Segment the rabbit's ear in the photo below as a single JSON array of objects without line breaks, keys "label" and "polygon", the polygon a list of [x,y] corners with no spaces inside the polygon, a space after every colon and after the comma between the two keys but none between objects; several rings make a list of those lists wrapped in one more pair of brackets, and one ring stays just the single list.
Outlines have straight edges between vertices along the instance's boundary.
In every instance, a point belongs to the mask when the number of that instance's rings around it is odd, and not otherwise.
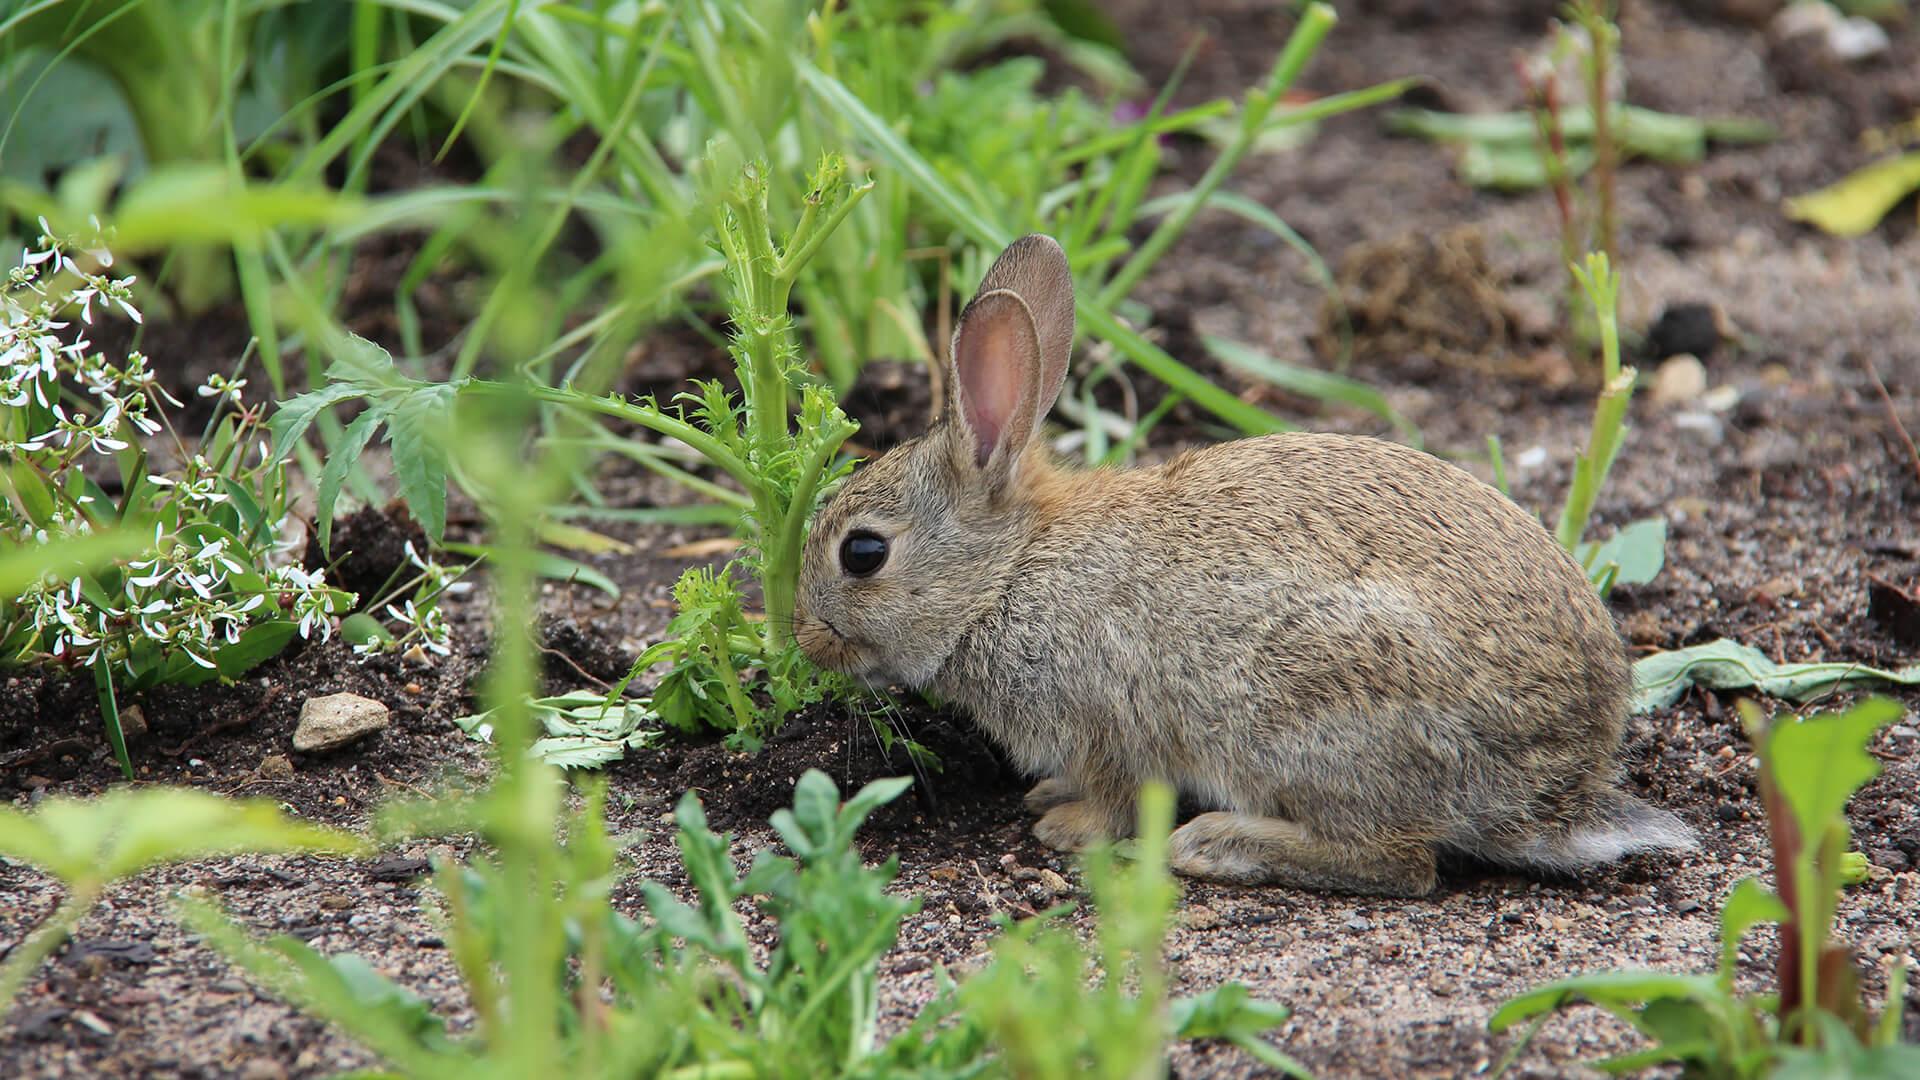
[{"label": "rabbit's ear", "polygon": [[1033,316],[1025,302],[1011,290],[999,289],[979,293],[964,310],[954,341],[951,415],[959,421],[956,432],[965,436],[974,466],[1004,476],[1033,434],[1037,418],[1036,397],[1042,370],[1041,347]]},{"label": "rabbit's ear", "polygon": [[1060,392],[1068,368],[1075,332],[1074,285],[1064,250],[1052,237],[1042,234],[1031,234],[1014,241],[995,262],[978,289],[980,295],[1002,289],[1016,293],[1029,309],[1040,345],[1041,373],[1035,405],[1035,418],[1045,418]]}]

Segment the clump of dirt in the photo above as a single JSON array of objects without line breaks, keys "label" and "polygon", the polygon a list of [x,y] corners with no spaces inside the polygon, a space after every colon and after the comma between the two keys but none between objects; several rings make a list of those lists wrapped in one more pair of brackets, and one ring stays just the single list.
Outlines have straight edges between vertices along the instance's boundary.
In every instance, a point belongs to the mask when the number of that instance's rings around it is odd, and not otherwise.
[{"label": "clump of dirt", "polygon": [[310,532],[303,560],[307,570],[327,569],[330,582],[356,594],[361,605],[371,604],[382,591],[401,580],[408,566],[407,544],[420,554],[430,550],[423,531],[397,499],[385,508],[366,507],[334,520],[330,551],[322,548],[317,530]]},{"label": "clump of dirt", "polygon": [[576,684],[581,674],[602,683],[613,683],[625,677],[635,661],[635,655],[621,647],[604,633],[583,624],[574,615],[550,612],[543,615],[536,630],[536,640],[541,653],[543,669],[548,678],[566,684]]},{"label": "clump of dirt", "polygon": [[[1435,233],[1415,229],[1392,239],[1355,244],[1342,259],[1337,275],[1338,295],[1351,326],[1354,355],[1360,359],[1398,362],[1409,356],[1427,356],[1455,366],[1502,375],[1520,374],[1528,364],[1515,356],[1534,334],[1489,262],[1481,230],[1470,225]],[[1325,358],[1336,357],[1342,340],[1341,307],[1330,298],[1322,305],[1315,345]]]},{"label": "clump of dirt", "polygon": [[630,757],[615,769],[621,780],[640,779],[655,792],[699,791],[716,829],[759,825],[775,811],[791,804],[793,783],[808,769],[821,769],[848,793],[876,779],[914,775],[919,781],[910,795],[877,812],[870,825],[877,835],[898,830],[924,815],[962,831],[983,805],[1005,804],[1008,793],[1023,788],[1024,778],[967,720],[951,712],[902,701],[874,713],[872,703],[828,701],[793,715],[756,754],[733,750],[721,739],[677,740],[656,751]]}]

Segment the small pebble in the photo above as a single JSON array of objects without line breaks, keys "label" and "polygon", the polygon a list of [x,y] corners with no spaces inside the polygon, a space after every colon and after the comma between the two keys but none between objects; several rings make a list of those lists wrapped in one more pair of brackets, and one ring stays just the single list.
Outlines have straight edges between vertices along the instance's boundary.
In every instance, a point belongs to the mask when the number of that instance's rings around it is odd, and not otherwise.
[{"label": "small pebble", "polygon": [[1180,920],[1187,928],[1195,930],[1207,930],[1216,928],[1222,925],[1223,919],[1216,911],[1206,905],[1196,905],[1185,909]]},{"label": "small pebble", "polygon": [[1693,354],[1683,353],[1664,360],[1653,376],[1648,395],[1653,404],[1663,407],[1671,407],[1691,403],[1707,391],[1707,373],[1701,361]]}]

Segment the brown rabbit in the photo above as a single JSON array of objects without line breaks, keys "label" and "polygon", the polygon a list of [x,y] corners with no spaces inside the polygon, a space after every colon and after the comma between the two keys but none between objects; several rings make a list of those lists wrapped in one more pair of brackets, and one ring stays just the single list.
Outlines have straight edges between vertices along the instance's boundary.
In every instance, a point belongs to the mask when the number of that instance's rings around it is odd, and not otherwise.
[{"label": "brown rabbit", "polygon": [[817,516],[806,549],[796,614],[797,641],[815,662],[857,677],[921,687],[965,707],[1020,766],[1043,778],[1027,797],[1041,842],[1068,851],[1130,830],[1138,785],[1160,779],[1210,807],[1172,835],[1173,868],[1195,878],[1420,896],[1435,888],[1437,852],[1560,872],[1642,850],[1692,847],[1687,826],[1616,788],[1617,756],[1631,681],[1624,649],[1610,616],[1582,572],[1532,516],[1466,472],[1426,454],[1371,438],[1289,433],[1213,445],[1147,469],[1074,471],[1053,462],[1035,432],[1063,386],[1074,330],[1072,279],[1058,243],[1036,234],[1009,246],[964,312],[954,339],[948,408],[931,431],[864,466]]}]

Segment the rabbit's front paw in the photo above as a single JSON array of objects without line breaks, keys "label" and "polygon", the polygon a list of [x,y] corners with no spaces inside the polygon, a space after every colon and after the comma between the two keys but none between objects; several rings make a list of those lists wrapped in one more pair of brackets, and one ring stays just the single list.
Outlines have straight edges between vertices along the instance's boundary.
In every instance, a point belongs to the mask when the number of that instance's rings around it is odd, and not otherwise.
[{"label": "rabbit's front paw", "polygon": [[1059,804],[1046,812],[1035,824],[1033,831],[1036,838],[1049,847],[1064,852],[1077,852],[1089,848],[1102,841],[1112,838],[1111,815],[1088,800],[1080,799]]},{"label": "rabbit's front paw", "polygon": [[1024,806],[1030,813],[1043,814],[1061,805],[1081,799],[1082,794],[1078,786],[1061,777],[1053,777],[1038,781],[1023,798]]}]

